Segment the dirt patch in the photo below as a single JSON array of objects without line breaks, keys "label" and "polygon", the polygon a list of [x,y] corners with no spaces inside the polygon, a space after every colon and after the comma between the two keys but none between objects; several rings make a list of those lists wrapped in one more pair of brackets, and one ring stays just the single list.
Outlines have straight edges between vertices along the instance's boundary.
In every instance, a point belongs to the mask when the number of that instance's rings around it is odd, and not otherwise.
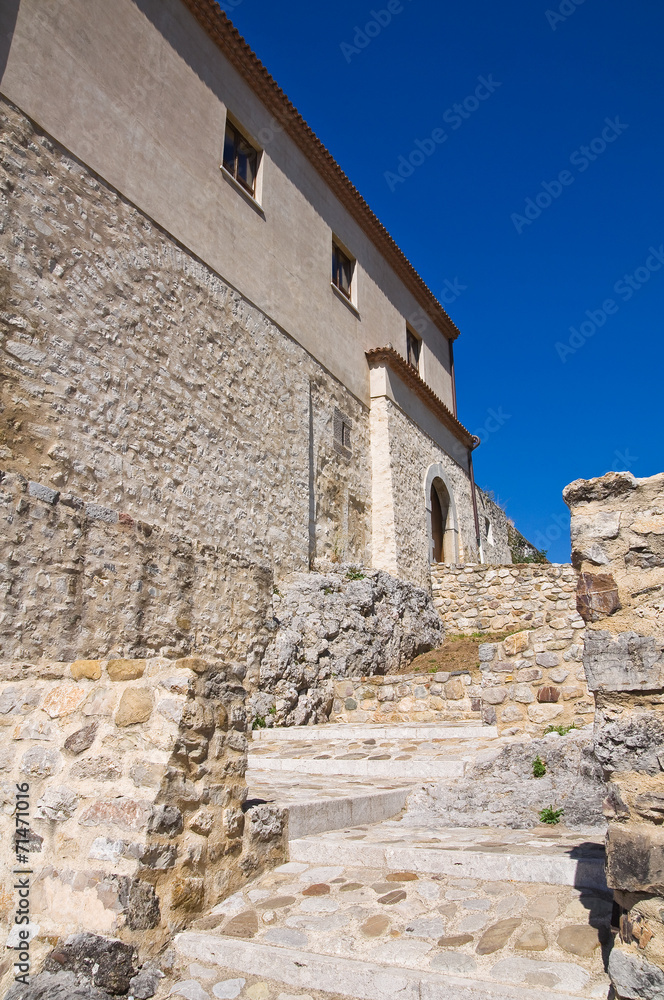
[{"label": "dirt patch", "polygon": [[480,665],[478,650],[479,645],[485,643],[497,643],[515,633],[515,629],[504,632],[498,632],[476,633],[472,635],[462,635],[450,636],[441,647],[434,649],[415,658],[409,666],[409,671],[426,673],[468,671],[472,674],[474,680],[479,677]]}]

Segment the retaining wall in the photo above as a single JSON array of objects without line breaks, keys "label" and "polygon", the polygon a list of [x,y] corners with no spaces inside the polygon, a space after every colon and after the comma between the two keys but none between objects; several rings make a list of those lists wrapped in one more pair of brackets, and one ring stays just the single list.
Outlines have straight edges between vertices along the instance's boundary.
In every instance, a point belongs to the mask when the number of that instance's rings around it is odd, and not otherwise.
[{"label": "retaining wall", "polygon": [[431,567],[431,579],[434,604],[442,619],[448,634],[468,634],[480,631],[499,632],[512,629],[536,628],[575,611],[576,574],[572,565],[529,564],[502,566],[485,564],[453,565],[438,564]]},{"label": "retaining wall", "polygon": [[480,717],[481,701],[481,687],[473,682],[470,672],[438,672],[429,675],[418,673],[345,679],[335,683],[331,722],[380,723],[456,721]]}]

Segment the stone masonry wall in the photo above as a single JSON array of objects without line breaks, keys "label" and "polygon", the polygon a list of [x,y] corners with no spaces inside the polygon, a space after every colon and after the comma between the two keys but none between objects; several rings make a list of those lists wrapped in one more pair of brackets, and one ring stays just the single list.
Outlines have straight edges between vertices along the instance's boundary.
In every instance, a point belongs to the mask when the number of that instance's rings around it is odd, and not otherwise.
[{"label": "stone masonry wall", "polygon": [[[456,505],[459,533],[459,559],[463,561],[478,558],[469,474],[410,420],[390,399],[374,400],[373,406],[384,408],[383,421],[386,425],[389,455],[382,455],[381,460],[389,462],[391,500],[393,507],[395,542],[395,566],[390,571],[423,587],[430,588],[430,565],[428,559],[428,541],[424,493],[427,471],[431,465],[440,464],[444,468]],[[511,562],[503,512],[478,490],[478,497],[482,511],[481,530],[486,519],[495,520],[495,538],[502,545],[494,550],[489,546],[492,556],[500,561]]]},{"label": "stone masonry wall", "polygon": [[[253,305],[3,100],[0,104],[0,197],[3,205],[0,244],[0,467],[92,504],[120,511],[197,543],[216,546],[271,566],[278,575],[308,568],[315,558],[330,557],[370,564],[370,466],[368,410]],[[335,410],[344,414],[352,426],[350,452],[335,445]]]},{"label": "stone masonry wall", "polygon": [[595,754],[610,784],[604,806],[609,825],[607,840],[607,879],[622,910],[620,937],[611,953],[609,969],[618,997],[653,1000],[664,995],[664,494],[664,474],[638,480],[628,473],[610,473],[602,478],[571,483],[562,494],[571,510],[572,559],[579,572],[577,598],[579,610],[586,622],[584,664],[590,690],[594,692],[597,706],[594,735]]},{"label": "stone masonry wall", "polygon": [[431,674],[409,673],[384,677],[379,676],[345,679],[334,683],[334,700],[331,717],[332,722],[386,724],[405,722],[457,721],[475,718],[480,722],[481,688],[473,683],[470,671],[456,671]]},{"label": "stone masonry wall", "polygon": [[531,631],[526,630],[513,634],[500,643],[488,643],[478,646],[482,676],[481,689],[483,722],[498,725],[499,733],[507,735],[526,733],[540,736],[548,725],[584,727],[593,721],[594,701],[589,692],[582,663],[584,623],[575,612],[555,619],[547,625]]},{"label": "stone masonry wall", "polygon": [[[88,659],[67,663],[45,660],[0,663],[0,847],[4,872],[17,868],[29,871],[30,963],[33,974],[58,939],[83,931],[135,945],[140,963],[154,956],[173,933],[235,889],[260,868],[283,859],[282,819],[275,807],[261,806],[244,814],[246,753],[243,671],[216,659],[151,657],[144,659]],[[21,901],[7,879],[0,893],[0,921],[9,934],[8,947],[20,943],[14,918]],[[0,962],[0,989],[13,978],[14,951]]]},{"label": "stone masonry wall", "polygon": [[273,580],[270,568],[230,554],[222,546],[205,543],[131,517],[125,511],[86,502],[72,494],[60,493],[15,473],[0,474],[0,643],[5,658],[53,658],[60,661],[108,656],[137,657],[160,655],[172,658],[195,652],[251,662],[260,655],[272,594]]},{"label": "stone masonry wall", "polygon": [[498,632],[513,629],[532,629],[571,615],[576,616],[576,573],[572,565],[527,564],[515,566],[503,566],[486,564],[456,565],[437,564],[431,567],[432,589],[434,604],[442,619],[448,634],[466,634],[482,631]]}]

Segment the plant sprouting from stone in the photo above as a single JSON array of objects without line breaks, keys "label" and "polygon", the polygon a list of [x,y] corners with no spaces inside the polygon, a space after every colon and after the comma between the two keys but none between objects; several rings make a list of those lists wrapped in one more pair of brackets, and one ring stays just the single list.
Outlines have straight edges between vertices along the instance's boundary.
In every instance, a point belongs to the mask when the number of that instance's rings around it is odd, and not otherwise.
[{"label": "plant sprouting from stone", "polygon": [[547,767],[545,762],[537,755],[532,764],[532,772],[534,777],[537,778],[543,777],[547,772]]},{"label": "plant sprouting from stone", "polygon": [[572,730],[578,729],[575,724],[571,724],[566,726],[564,725],[549,725],[545,730],[544,735],[552,733],[556,733],[561,736],[565,736]]},{"label": "plant sprouting from stone", "polygon": [[552,805],[541,810],[539,814],[540,822],[549,825],[556,825],[560,822],[560,818],[564,812],[564,809],[554,809]]},{"label": "plant sprouting from stone", "polygon": [[266,728],[266,721],[264,716],[256,716],[252,724],[252,730],[254,730]]},{"label": "plant sprouting from stone", "polygon": [[365,578],[365,574],[355,569],[349,569],[346,574],[346,578],[350,580],[360,580]]}]

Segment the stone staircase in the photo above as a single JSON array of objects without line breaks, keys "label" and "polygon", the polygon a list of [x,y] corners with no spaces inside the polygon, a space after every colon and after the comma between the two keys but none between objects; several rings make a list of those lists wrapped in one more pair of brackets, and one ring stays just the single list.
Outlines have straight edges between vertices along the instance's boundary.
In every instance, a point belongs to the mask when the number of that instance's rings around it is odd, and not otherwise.
[{"label": "stone staircase", "polygon": [[473,762],[497,756],[505,743],[491,727],[465,722],[431,725],[341,725],[256,731],[252,742],[248,777],[250,799],[278,802],[288,813],[289,863],[260,876],[177,937],[173,972],[160,995],[199,1000],[240,997],[252,1000],[314,1000],[325,997],[372,1000],[526,1000],[607,998],[610,990],[604,964],[611,941],[612,898],[604,880],[602,829],[568,830],[561,826],[520,829],[476,827],[448,828],[421,822],[421,814],[402,812],[409,794],[427,782],[459,782]]}]

